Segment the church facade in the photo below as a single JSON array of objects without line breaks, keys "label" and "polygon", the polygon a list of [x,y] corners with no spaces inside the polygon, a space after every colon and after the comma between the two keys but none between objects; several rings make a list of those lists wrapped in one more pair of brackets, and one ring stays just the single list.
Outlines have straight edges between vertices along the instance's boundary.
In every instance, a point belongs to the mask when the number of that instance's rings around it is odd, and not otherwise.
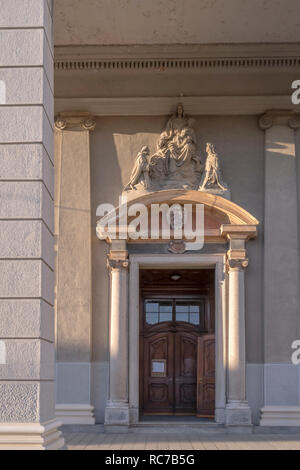
[{"label": "church facade", "polygon": [[154,420],[156,426],[172,418],[235,432],[252,432],[254,426],[300,426],[300,303],[299,294],[300,257],[299,244],[300,216],[300,112],[297,89],[300,84],[299,27],[296,22],[299,6],[294,1],[288,11],[285,2],[255,2],[235,8],[236,2],[205,2],[153,1],[150,8],[145,2],[114,2],[25,0],[21,9],[13,0],[5,3],[0,32],[4,44],[0,75],[1,228],[0,337],[0,448],[63,448],[59,426],[104,424],[106,432],[127,431]]}]

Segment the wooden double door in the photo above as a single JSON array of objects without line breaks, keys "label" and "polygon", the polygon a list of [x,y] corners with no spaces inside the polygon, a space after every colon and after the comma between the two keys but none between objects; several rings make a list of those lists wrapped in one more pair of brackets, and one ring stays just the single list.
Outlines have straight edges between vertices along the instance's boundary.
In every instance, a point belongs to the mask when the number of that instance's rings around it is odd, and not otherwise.
[{"label": "wooden double door", "polygon": [[178,330],[158,333],[144,340],[144,357],[143,410],[143,414],[164,414],[195,415],[203,417],[214,417],[214,393],[215,389],[214,370],[214,350],[215,344],[214,335],[207,335],[201,336],[185,331],[178,325]]},{"label": "wooden double door", "polygon": [[145,292],[141,299],[140,363],[140,401],[142,414],[181,415],[195,415],[203,417],[213,417],[215,405],[215,339],[211,317],[212,306],[207,290],[202,295],[195,293],[189,294],[183,290],[163,295],[152,291]]}]

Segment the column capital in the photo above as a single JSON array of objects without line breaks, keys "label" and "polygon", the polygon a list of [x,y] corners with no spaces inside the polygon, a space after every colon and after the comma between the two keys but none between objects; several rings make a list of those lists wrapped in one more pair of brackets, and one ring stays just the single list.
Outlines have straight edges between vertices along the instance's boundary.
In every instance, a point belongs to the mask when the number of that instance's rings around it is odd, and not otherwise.
[{"label": "column capital", "polygon": [[221,232],[223,236],[224,234],[229,242],[229,249],[227,252],[227,266],[229,270],[240,269],[240,270],[247,267],[248,263],[246,247],[246,243],[250,238],[254,238],[257,233],[257,227],[254,225],[227,225],[225,224],[221,226]]},{"label": "column capital", "polygon": [[65,130],[84,131],[92,131],[96,128],[96,123],[93,116],[89,113],[83,112],[73,113],[75,112],[65,112],[58,114],[55,118],[55,128],[61,131]]},{"label": "column capital", "polygon": [[295,113],[294,111],[284,110],[272,110],[268,111],[259,118],[259,127],[264,130],[270,129],[273,125],[280,125],[287,126],[293,129],[296,129],[300,127],[300,114]]},{"label": "column capital", "polygon": [[231,240],[229,249],[227,252],[227,264],[229,271],[234,270],[241,270],[247,267],[248,265],[248,261],[246,249],[245,245],[245,241],[238,242],[235,240]]},{"label": "column capital", "polygon": [[111,250],[107,258],[107,268],[111,270],[128,269],[129,265],[128,255],[128,251],[126,250]]},{"label": "column capital", "polygon": [[238,270],[242,270],[248,267],[248,258],[245,257],[239,258],[232,257],[231,259],[230,254],[228,254],[228,261],[227,259],[228,267],[229,271]]}]

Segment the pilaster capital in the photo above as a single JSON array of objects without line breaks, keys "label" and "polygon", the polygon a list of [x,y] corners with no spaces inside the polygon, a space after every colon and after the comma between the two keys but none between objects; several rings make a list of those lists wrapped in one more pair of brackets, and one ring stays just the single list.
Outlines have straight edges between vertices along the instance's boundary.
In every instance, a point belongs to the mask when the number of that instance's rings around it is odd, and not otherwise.
[{"label": "pilaster capital", "polygon": [[61,131],[65,130],[82,131],[92,131],[96,128],[96,123],[92,115],[84,112],[80,113],[65,112],[61,113],[55,117],[55,128]]},{"label": "pilaster capital", "polygon": [[223,224],[221,227],[221,234],[226,236],[226,237],[229,242],[229,249],[227,253],[227,264],[228,270],[240,270],[247,267],[248,263],[246,247],[246,243],[250,238],[254,238],[257,233],[257,225],[243,225]]},{"label": "pilaster capital", "polygon": [[238,270],[242,270],[248,267],[248,258],[228,258],[227,262],[228,264],[228,269],[229,271]]},{"label": "pilaster capital", "polygon": [[239,243],[237,240],[231,240],[229,249],[227,252],[227,263],[228,269],[229,271],[236,270],[241,270],[247,267],[248,265],[248,261],[246,249],[245,244],[245,240],[241,240]]},{"label": "pilaster capital", "polygon": [[259,118],[259,127],[264,130],[270,129],[273,125],[284,125],[289,127],[292,129],[296,129],[300,127],[300,114],[295,113],[294,111],[284,110],[272,110],[268,111]]},{"label": "pilaster capital", "polygon": [[107,264],[107,268],[111,270],[111,271],[116,270],[124,269],[128,269],[129,265],[128,252],[127,250],[111,250],[109,254],[108,253]]}]

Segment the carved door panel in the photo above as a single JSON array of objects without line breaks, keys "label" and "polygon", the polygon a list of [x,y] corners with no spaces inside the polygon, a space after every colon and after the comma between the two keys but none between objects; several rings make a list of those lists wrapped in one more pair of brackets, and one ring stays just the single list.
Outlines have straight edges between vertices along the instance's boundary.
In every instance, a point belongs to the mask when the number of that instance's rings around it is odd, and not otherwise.
[{"label": "carved door panel", "polygon": [[196,406],[197,373],[197,345],[198,335],[180,331],[175,336],[175,353],[174,357],[175,361],[174,363],[175,373],[175,397],[174,412],[177,414],[195,414]]},{"label": "carved door panel", "polygon": [[[140,281],[141,288],[140,307],[140,346],[139,350],[140,368],[139,376],[140,396],[140,409],[141,415],[170,415],[174,414],[191,415],[197,414],[197,405],[203,415],[207,416],[214,413],[214,391],[209,387],[214,387],[214,372],[210,372],[214,364],[214,351],[210,348],[208,339],[214,330],[214,297],[213,292],[214,280],[213,271],[207,270],[181,270],[180,272],[171,270],[142,270]],[[200,354],[198,346],[198,338],[203,336],[207,339],[200,343],[203,350]],[[199,373],[207,382],[201,382],[201,390],[199,389],[198,378]],[[202,358],[205,350],[209,355],[205,362]],[[202,362],[198,368],[199,357]]]},{"label": "carved door panel", "polygon": [[143,399],[144,405],[142,410],[146,413],[157,413],[168,414],[173,412],[173,383],[174,371],[173,367],[174,361],[174,335],[170,331],[149,336],[144,338],[144,343],[143,347],[144,351],[144,368],[143,373],[144,377],[143,390]]},{"label": "carved door panel", "polygon": [[215,399],[215,335],[211,334],[199,336],[198,341],[197,375],[197,416],[202,417],[214,417]]}]

